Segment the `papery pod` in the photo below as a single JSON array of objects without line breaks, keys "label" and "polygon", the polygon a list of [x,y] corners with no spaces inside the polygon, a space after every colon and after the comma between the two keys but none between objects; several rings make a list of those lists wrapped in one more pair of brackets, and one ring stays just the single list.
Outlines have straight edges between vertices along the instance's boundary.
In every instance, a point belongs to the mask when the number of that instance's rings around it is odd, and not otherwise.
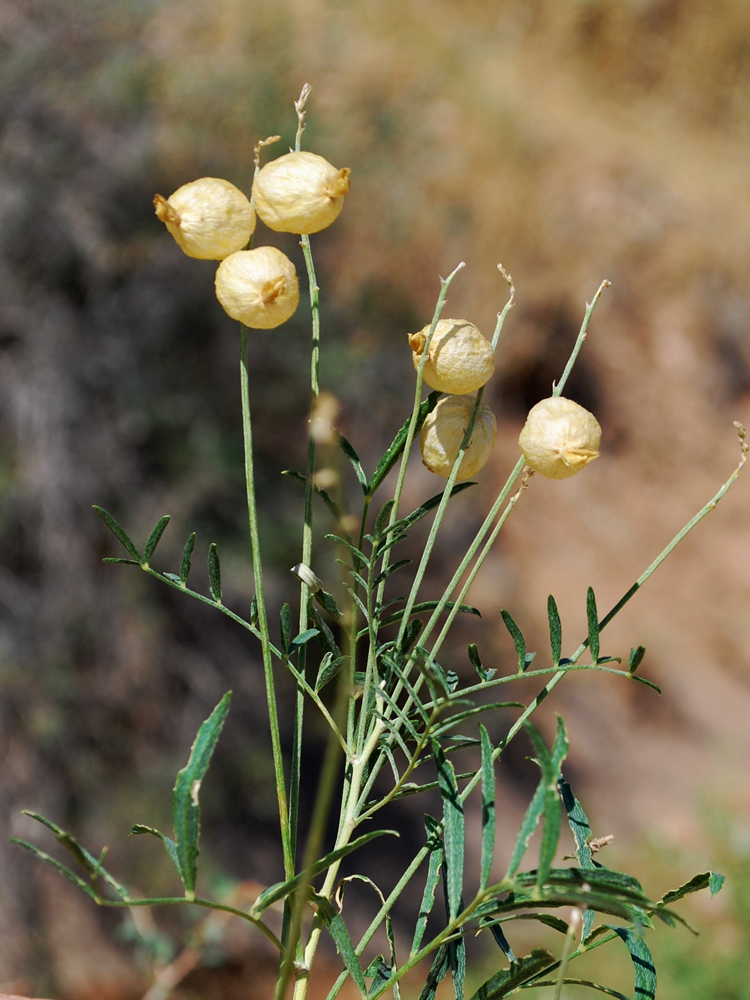
[{"label": "papery pod", "polygon": [[288,153],[266,164],[258,173],[254,181],[252,195],[256,211],[264,223],[272,230],[300,234],[311,234],[326,228],[336,219],[342,208],[344,197],[349,190],[349,168],[338,170],[322,157],[310,152],[298,151]]},{"label": "papery pod", "polygon": [[[450,474],[469,423],[476,398],[469,395],[450,395],[441,398],[432,412],[426,417],[421,433],[420,444],[423,464],[432,472],[447,478]],[[496,438],[496,420],[490,408],[481,403],[472,436],[459,470],[457,481],[467,480],[475,475],[484,465],[488,459]]]},{"label": "papery pod", "polygon": [[299,301],[299,286],[294,266],[287,256],[274,247],[261,247],[248,251],[239,251],[225,258],[218,267],[215,282],[217,298],[229,316],[249,327],[263,329],[274,328],[282,324],[294,314]]},{"label": "papery pod", "polygon": [[570,399],[559,396],[545,399],[536,404],[529,412],[526,423],[519,437],[519,444],[528,464],[537,472],[548,478],[563,479],[574,475],[598,457],[601,434],[601,427],[592,413]]},{"label": "papery pod", "polygon": [[[474,324],[462,319],[445,319],[438,322],[430,340],[427,359],[423,371],[423,378],[427,385],[439,391],[454,394],[467,394],[475,391],[486,383],[494,372],[494,358],[491,345]],[[409,344],[412,349],[415,370],[419,366],[430,329],[428,324],[418,333],[408,335]]]},{"label": "papery pod", "polygon": [[220,178],[205,177],[182,186],[167,199],[160,195],[155,195],[154,202],[157,216],[165,225],[185,254],[194,258],[221,260],[246,246],[255,228],[255,213],[249,200],[236,186]]}]

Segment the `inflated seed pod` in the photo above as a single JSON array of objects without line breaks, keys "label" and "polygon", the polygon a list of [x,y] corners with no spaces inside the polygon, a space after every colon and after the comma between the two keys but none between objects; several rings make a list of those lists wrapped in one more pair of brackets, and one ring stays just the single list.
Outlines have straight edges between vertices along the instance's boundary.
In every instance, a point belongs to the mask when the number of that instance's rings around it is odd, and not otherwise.
[{"label": "inflated seed pod", "polygon": [[[423,380],[432,388],[446,393],[463,394],[474,392],[488,381],[494,370],[494,358],[491,345],[476,327],[468,321],[460,319],[445,319],[438,322],[429,344],[428,355],[423,371]],[[412,349],[414,368],[418,368],[430,328],[429,324],[417,333],[408,335],[409,344]]]},{"label": "inflated seed pod", "polygon": [[298,151],[288,153],[266,164],[257,174],[253,186],[252,196],[257,213],[265,224],[273,230],[301,234],[315,233],[329,226],[339,214],[350,185],[348,167],[338,170],[322,157],[310,152]]},{"label": "inflated seed pod", "polygon": [[154,199],[157,214],[186,255],[200,259],[222,259],[246,246],[255,228],[255,212],[249,200],[237,187],[224,179],[205,177],[182,186],[167,199],[157,194]]},{"label": "inflated seed pod", "polygon": [[218,267],[215,282],[217,298],[228,314],[248,327],[266,329],[277,327],[290,318],[295,311],[299,300],[299,286],[294,266],[285,254],[273,247],[261,247],[248,251],[238,251],[225,258]]},{"label": "inflated seed pod", "polygon": [[[449,395],[441,398],[432,412],[428,414],[422,429],[420,442],[423,464],[432,472],[447,478],[450,473],[469,423],[476,397],[468,395]],[[481,403],[471,439],[458,473],[457,481],[463,481],[475,475],[486,463],[495,441],[496,433],[496,421],[492,412],[486,404]]]},{"label": "inflated seed pod", "polygon": [[571,400],[558,396],[542,400],[531,409],[519,438],[519,444],[528,464],[541,475],[554,479],[563,479],[574,475],[592,461],[598,457],[601,434],[601,428],[595,417],[583,407]]}]

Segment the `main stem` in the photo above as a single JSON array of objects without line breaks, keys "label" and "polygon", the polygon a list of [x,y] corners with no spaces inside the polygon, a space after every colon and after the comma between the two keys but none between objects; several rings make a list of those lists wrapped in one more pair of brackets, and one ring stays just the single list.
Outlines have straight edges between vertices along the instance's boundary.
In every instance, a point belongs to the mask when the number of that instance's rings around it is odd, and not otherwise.
[{"label": "main stem", "polygon": [[260,633],[265,685],[266,689],[274,771],[276,784],[285,876],[287,880],[294,876],[294,853],[290,833],[289,816],[273,672],[272,654],[264,593],[261,555],[255,489],[247,350],[248,340],[248,329],[241,323],[241,359],[240,370],[246,490],[258,619],[258,629]]}]

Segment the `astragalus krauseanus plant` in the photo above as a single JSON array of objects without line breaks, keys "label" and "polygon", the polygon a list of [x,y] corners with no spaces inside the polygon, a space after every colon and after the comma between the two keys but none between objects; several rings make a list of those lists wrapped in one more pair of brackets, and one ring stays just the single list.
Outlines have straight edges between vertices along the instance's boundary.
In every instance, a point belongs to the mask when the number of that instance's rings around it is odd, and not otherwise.
[{"label": "astragalus krauseanus plant", "polygon": [[[238,898],[209,899],[197,894],[201,788],[230,706],[229,691],[203,724],[174,786],[172,836],[139,823],[130,832],[160,838],[182,888],[174,897],[134,898],[125,885],[71,835],[37,813],[28,814],[50,829],[78,864],[75,871],[26,841],[16,840],[103,906],[126,908],[190,905],[236,917],[265,936],[278,955],[277,1000],[289,993],[303,1000],[322,934],[331,935],[342,970],[328,996],[333,1000],[348,978],[366,1000],[391,993],[399,1000],[401,980],[415,969],[425,970],[419,1000],[432,1000],[440,983],[450,976],[456,1000],[464,998],[468,938],[479,932],[498,945],[496,969],[471,1000],[494,1000],[546,985],[558,996],[574,982],[619,998],[626,994],[570,975],[572,962],[611,940],[624,944],[633,959],[634,997],[653,998],[657,973],[643,933],[657,920],[675,926],[674,901],[701,888],[719,891],[723,876],[706,871],[652,900],[633,876],[612,870],[595,857],[607,838],[594,838],[583,808],[563,773],[569,741],[561,718],[551,747],[530,721],[541,703],[570,672],[605,672],[625,682],[656,686],[638,673],[645,650],[637,644],[623,660],[602,652],[601,633],[692,528],[715,507],[739,475],[747,454],[744,429],[737,423],[741,452],[738,466],[708,503],[682,528],[608,613],[601,614],[592,588],[586,599],[587,634],[575,649],[564,649],[556,601],[548,597],[549,651],[536,660],[510,611],[501,612],[518,654],[514,671],[504,673],[469,643],[465,663],[446,664],[442,651],[457,614],[480,614],[466,600],[472,582],[535,473],[559,480],[583,472],[597,458],[602,430],[593,415],[563,394],[606,280],[592,297],[567,363],[547,398],[534,406],[520,436],[521,454],[440,598],[424,595],[426,575],[448,505],[473,483],[495,444],[495,417],[482,399],[500,337],[516,296],[510,276],[498,265],[509,294],[489,340],[468,320],[442,318],[448,290],[463,263],[442,281],[432,320],[405,341],[405,364],[413,360],[417,376],[411,410],[375,469],[366,473],[355,449],[327,420],[331,400],[320,392],[321,336],[319,297],[310,236],[336,220],[349,189],[349,172],[301,148],[308,86],[295,103],[299,123],[294,150],[260,167],[261,150],[279,137],[258,143],[252,201],[224,179],[202,178],[155,202],[157,214],[188,256],[219,260],[215,293],[238,324],[247,504],[255,591],[244,614],[223,603],[219,550],[208,547],[209,594],[199,593],[188,586],[196,533],[189,534],[177,572],[156,570],[151,564],[170,516],[160,518],[141,550],[109,512],[95,508],[128,555],[106,560],[131,566],[227,616],[257,639],[262,655],[283,864],[277,879],[244,906]],[[278,625],[269,623],[263,580],[263,543],[258,524],[247,345],[253,329],[276,329],[296,311],[300,295],[294,265],[280,249],[254,246],[256,214],[273,230],[301,237],[311,306],[311,419],[305,472],[288,471],[304,490],[296,612],[285,602]],[[425,814],[423,842],[394,885],[383,887],[351,872],[356,850],[376,839],[402,861],[397,831],[378,828],[378,815],[388,803],[431,790],[439,792],[440,815]],[[496,856],[495,765],[522,731],[531,742],[540,776],[509,856]],[[313,519],[322,516],[332,528],[325,541],[336,548],[347,600],[336,601],[315,574]],[[424,465],[447,482],[414,510],[403,510],[404,485],[415,438],[419,437]],[[353,936],[342,911],[344,884],[361,877],[381,903],[366,932]],[[342,449],[360,496],[360,511],[346,510],[345,491],[315,465],[319,443]],[[532,920],[561,933],[560,948],[514,954],[514,922]],[[399,594],[399,572],[409,563],[398,551],[414,525],[425,518],[432,522],[407,594]],[[290,756],[284,758],[276,688],[278,670],[289,671],[296,687]],[[408,942],[393,933],[392,910],[408,885],[418,878],[423,888]],[[328,734],[323,764],[307,776],[303,749],[311,713],[322,715]],[[318,782],[314,808],[307,828],[300,828],[301,782]],[[513,685],[538,678],[540,692],[528,702],[512,700]],[[570,864],[555,865],[565,819],[572,832]],[[481,804],[479,828],[467,830],[464,806],[471,795]],[[482,719],[501,712],[505,736],[494,743]],[[532,835],[541,827],[537,858],[524,862]],[[165,997],[178,980],[155,970]],[[393,494],[383,495],[392,470],[398,470]],[[467,847],[479,858],[478,871],[469,871]],[[457,752],[472,766],[456,774]],[[334,815],[336,836],[325,837]]]}]

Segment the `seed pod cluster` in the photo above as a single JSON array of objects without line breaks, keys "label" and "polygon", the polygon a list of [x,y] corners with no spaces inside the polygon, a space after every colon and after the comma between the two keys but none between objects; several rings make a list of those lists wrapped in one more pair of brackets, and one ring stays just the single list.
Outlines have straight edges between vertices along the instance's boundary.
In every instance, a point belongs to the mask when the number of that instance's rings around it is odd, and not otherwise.
[{"label": "seed pod cluster", "polygon": [[[429,344],[428,354],[423,371],[423,379],[431,388],[447,393],[464,394],[474,392],[488,381],[494,371],[494,358],[491,345],[474,324],[462,319],[448,319],[438,321]],[[409,344],[412,349],[414,367],[418,369],[430,329],[430,324],[417,333],[408,335]]]},{"label": "seed pod cluster", "polygon": [[539,402],[531,409],[519,438],[519,444],[529,466],[546,478],[563,479],[574,475],[598,457],[601,434],[601,428],[595,417],[583,407],[571,400],[560,396],[553,396]]},{"label": "seed pod cluster", "polygon": [[[450,474],[468,426],[476,400],[472,395],[448,395],[440,399],[434,409],[426,418],[422,429],[420,443],[423,464],[432,472],[447,478]],[[457,482],[471,478],[482,468],[488,459],[496,438],[496,420],[490,408],[482,403],[479,408],[471,439],[458,472]]]},{"label": "seed pod cluster", "polygon": [[[267,247],[244,251],[255,229],[256,217],[253,205],[241,191],[229,182],[218,178],[202,178],[182,186],[167,199],[157,194],[154,199],[157,216],[163,221],[178,244],[188,256],[221,261],[216,276],[216,296],[228,314],[249,327],[264,329],[275,328],[291,317],[299,302],[299,289],[294,264],[279,249]],[[349,190],[349,168],[338,170],[317,154],[297,151],[286,155],[268,164],[258,172],[253,189],[259,215],[272,230],[302,234],[314,233],[330,225],[340,213],[344,196]]]}]

